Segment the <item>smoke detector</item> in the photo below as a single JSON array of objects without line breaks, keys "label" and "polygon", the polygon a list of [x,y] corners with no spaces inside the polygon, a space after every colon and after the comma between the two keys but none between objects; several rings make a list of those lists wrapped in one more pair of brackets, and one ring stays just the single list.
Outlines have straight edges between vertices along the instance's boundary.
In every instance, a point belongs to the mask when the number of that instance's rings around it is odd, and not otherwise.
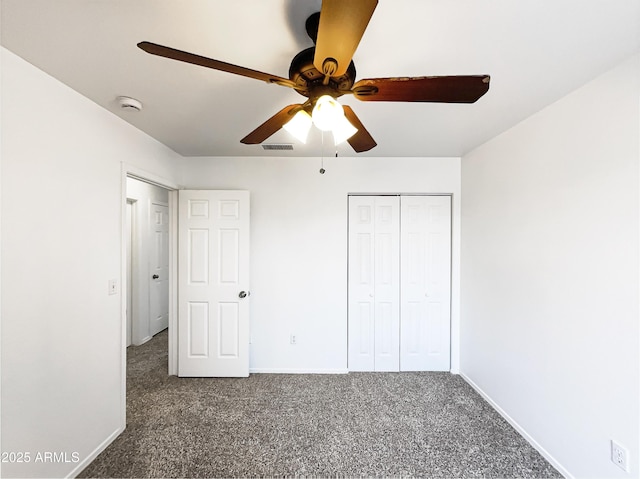
[{"label": "smoke detector", "polygon": [[141,111],[143,106],[141,102],[133,98],[128,97],[124,96],[119,96],[116,100],[121,110],[128,111]]}]

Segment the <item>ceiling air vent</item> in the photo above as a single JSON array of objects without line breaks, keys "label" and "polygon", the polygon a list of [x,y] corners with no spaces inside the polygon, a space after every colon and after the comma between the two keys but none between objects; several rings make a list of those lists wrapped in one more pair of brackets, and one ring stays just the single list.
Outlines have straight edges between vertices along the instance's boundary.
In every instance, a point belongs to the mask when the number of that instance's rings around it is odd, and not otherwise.
[{"label": "ceiling air vent", "polygon": [[293,144],[262,144],[263,149],[266,150],[293,150]]}]

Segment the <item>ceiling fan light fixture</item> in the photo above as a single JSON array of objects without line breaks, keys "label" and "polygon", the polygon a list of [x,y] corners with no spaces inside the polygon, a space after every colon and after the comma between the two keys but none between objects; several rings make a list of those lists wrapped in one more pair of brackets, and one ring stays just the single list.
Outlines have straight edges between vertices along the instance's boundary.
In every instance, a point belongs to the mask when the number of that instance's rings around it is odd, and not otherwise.
[{"label": "ceiling fan light fixture", "polygon": [[335,146],[345,141],[353,136],[358,130],[343,114],[335,123],[332,130],[334,139]]},{"label": "ceiling fan light fixture", "polygon": [[312,119],[317,128],[323,131],[332,131],[335,125],[340,121],[340,117],[344,118],[344,112],[342,107],[337,100],[329,95],[323,95],[317,100],[312,112]]},{"label": "ceiling fan light fixture", "polygon": [[283,128],[297,139],[303,143],[306,143],[308,135],[312,125],[312,118],[305,110],[299,110],[290,121],[283,125]]}]

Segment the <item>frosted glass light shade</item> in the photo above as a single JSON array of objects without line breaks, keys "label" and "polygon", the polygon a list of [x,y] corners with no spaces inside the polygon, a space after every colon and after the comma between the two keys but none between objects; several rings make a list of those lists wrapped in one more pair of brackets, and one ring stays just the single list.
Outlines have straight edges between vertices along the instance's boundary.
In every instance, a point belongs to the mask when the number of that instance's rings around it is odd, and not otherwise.
[{"label": "frosted glass light shade", "polygon": [[323,95],[317,100],[312,112],[313,123],[322,131],[331,131],[340,117],[344,117],[343,107],[338,102],[338,101],[329,95]]},{"label": "frosted glass light shade", "polygon": [[312,123],[312,119],[310,115],[304,110],[299,110],[290,121],[283,125],[284,129],[291,134],[296,138],[303,143],[307,143],[306,142]]},{"label": "frosted glass light shade", "polygon": [[348,139],[352,136],[358,131],[356,127],[355,128],[343,114],[341,117],[337,119],[332,130],[333,132],[335,146],[343,142]]}]

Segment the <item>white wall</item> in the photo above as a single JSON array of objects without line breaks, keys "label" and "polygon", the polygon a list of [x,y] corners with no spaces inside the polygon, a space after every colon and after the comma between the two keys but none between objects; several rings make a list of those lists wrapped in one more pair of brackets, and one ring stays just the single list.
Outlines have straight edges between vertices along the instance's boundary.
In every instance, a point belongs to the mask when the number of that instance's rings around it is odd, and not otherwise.
[{"label": "white wall", "polygon": [[[108,296],[108,279],[121,279],[122,199],[121,161],[172,180],[178,155],[6,50],[2,48],[2,181],[1,185],[2,271],[2,452],[30,452],[30,463],[3,463],[1,472],[3,477],[59,477],[71,474],[123,426],[122,327],[120,294]],[[36,462],[38,452],[67,453],[68,463]],[[78,452],[79,462],[73,462],[73,452]]]},{"label": "white wall", "polygon": [[[458,324],[460,158],[337,158],[325,159],[326,175],[319,175],[320,160],[312,158],[186,158],[184,162],[182,183],[191,189],[245,189],[251,191],[251,372],[345,372],[347,363],[347,193],[421,193],[453,193],[453,315],[454,330],[452,368],[458,368],[457,328]],[[290,345],[290,334],[297,335],[297,345]]]},{"label": "white wall", "polygon": [[[462,203],[461,373],[479,388],[560,466],[566,474],[578,477],[639,477],[639,309],[639,132],[640,66],[636,56],[465,156],[462,161]],[[613,438],[629,448],[632,472],[627,475],[610,462],[609,440]]]}]

